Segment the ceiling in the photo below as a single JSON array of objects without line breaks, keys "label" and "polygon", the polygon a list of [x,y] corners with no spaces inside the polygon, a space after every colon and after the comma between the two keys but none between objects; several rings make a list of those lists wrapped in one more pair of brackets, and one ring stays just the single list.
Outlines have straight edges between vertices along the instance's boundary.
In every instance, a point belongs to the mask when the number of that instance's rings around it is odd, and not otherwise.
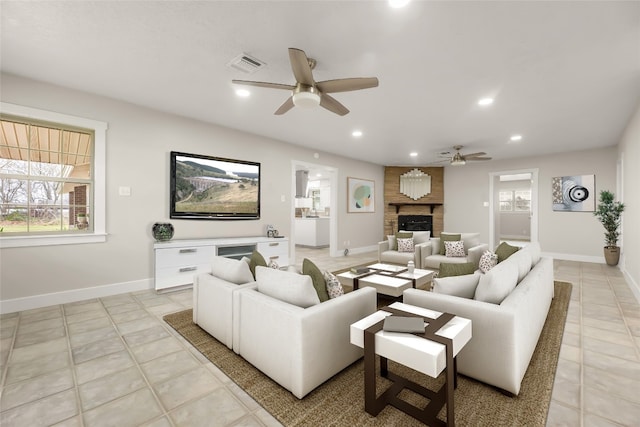
[{"label": "ceiling", "polygon": [[[37,2],[1,1],[1,65],[2,71],[114,98],[331,153],[385,165],[424,165],[439,160],[438,154],[460,144],[464,152],[486,151],[494,160],[610,146],[616,145],[640,98],[640,1],[552,2],[548,1],[490,2],[413,1],[403,9],[392,9],[383,1],[94,1],[57,1]],[[380,87],[333,95],[352,112],[342,117],[321,108],[307,110],[298,107],[279,117],[272,113],[290,96],[287,91],[252,87],[250,98],[236,97],[232,78],[294,84],[287,48],[299,48],[318,61],[313,75],[317,81],[349,77],[378,77]],[[226,66],[242,52],[265,62],[268,66],[251,75]],[[476,102],[483,97],[495,98],[492,106],[480,107]],[[513,134],[523,135],[521,142],[508,142]],[[364,133],[359,139],[350,135],[356,128]]]}]

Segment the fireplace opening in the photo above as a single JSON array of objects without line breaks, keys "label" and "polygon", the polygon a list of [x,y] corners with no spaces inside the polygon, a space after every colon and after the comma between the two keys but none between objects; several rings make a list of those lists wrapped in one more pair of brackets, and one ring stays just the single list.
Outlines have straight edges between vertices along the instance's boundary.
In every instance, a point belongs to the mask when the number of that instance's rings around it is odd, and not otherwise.
[{"label": "fireplace opening", "polygon": [[398,215],[398,231],[430,231],[432,237],[433,233],[433,219],[432,215]]}]

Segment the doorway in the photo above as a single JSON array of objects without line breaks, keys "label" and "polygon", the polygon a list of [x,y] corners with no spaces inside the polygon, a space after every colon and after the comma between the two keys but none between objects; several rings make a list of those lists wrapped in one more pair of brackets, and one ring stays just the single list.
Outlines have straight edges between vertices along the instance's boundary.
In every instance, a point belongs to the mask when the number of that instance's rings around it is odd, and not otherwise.
[{"label": "doorway", "polygon": [[538,242],[538,168],[521,170],[490,173],[489,232],[489,244],[492,249],[504,241],[516,246],[523,246],[530,242]]},{"label": "doorway", "polygon": [[[292,183],[293,193],[291,197],[291,244],[292,259],[296,259],[296,248],[304,248],[305,252],[314,251],[331,254],[337,246],[337,197],[338,189],[337,180],[338,170],[330,166],[310,163],[296,160],[292,160]],[[309,182],[300,183],[300,177]]]}]

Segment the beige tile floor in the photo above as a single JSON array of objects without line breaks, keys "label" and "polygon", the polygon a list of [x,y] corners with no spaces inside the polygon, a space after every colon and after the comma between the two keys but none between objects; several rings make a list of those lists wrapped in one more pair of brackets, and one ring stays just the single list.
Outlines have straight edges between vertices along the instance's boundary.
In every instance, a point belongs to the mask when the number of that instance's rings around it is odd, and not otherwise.
[{"label": "beige tile floor", "polygon": [[[0,319],[0,367],[1,371],[0,426],[64,426],[275,426],[280,424],[161,320],[162,315],[192,307],[192,292],[188,290],[159,294],[149,290],[2,315]],[[640,307],[618,270],[597,264],[557,261],[555,265],[556,279],[570,281],[574,286],[547,425],[588,426],[640,425]],[[376,253],[330,258],[327,251],[298,249],[296,258],[298,267],[305,256],[314,260],[320,268],[333,270],[372,260]]]}]

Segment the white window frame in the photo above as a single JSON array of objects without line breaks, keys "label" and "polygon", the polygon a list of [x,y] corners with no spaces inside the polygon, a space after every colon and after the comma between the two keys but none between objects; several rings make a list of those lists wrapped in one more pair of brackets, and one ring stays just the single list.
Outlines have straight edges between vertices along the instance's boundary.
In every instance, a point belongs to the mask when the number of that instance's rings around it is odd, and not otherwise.
[{"label": "white window frame", "polygon": [[[529,190],[514,190],[513,195],[513,208],[514,212],[521,213],[530,213],[531,211],[531,206],[532,192]],[[529,208],[525,210],[521,209],[518,209],[517,205],[518,199],[517,200],[518,194],[516,193],[528,193],[528,199],[524,199],[522,200],[527,200],[529,203]]]},{"label": "white window frame", "polygon": [[[506,212],[513,212],[515,200],[514,199],[514,195],[513,191],[509,190],[500,190],[499,193],[499,212],[503,213]],[[510,200],[502,200],[502,195],[504,194],[508,194],[511,196]],[[507,202],[511,203],[510,204],[510,208],[508,209],[503,209],[502,204]]]},{"label": "white window frame", "polygon": [[90,243],[102,243],[106,241],[106,134],[108,123],[90,119],[53,112],[4,102],[0,102],[0,111],[6,114],[30,119],[56,123],[93,130],[94,134],[94,157],[93,162],[94,182],[93,231],[85,233],[50,235],[37,235],[3,236],[0,232],[0,248],[23,247]]}]

